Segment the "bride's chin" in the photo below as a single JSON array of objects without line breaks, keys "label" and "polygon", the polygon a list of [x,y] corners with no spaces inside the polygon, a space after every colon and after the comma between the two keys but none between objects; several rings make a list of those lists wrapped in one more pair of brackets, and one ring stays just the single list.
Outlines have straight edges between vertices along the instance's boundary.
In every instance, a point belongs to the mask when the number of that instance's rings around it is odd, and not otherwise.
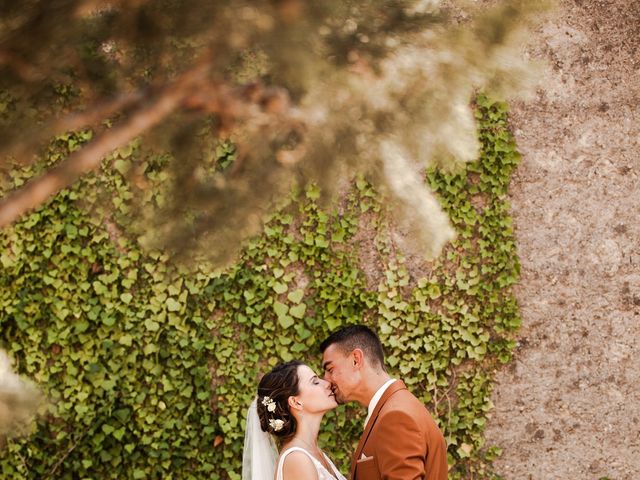
[{"label": "bride's chin", "polygon": [[336,408],[337,408],[338,404],[335,401],[331,403],[333,404],[327,406],[323,413],[329,412],[330,411]]}]

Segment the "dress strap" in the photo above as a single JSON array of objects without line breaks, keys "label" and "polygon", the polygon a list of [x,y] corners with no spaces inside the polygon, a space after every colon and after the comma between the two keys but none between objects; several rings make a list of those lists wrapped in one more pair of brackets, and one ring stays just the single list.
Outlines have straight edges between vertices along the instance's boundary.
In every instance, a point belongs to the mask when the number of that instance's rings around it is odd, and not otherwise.
[{"label": "dress strap", "polygon": [[322,453],[329,466],[330,466],[332,470],[330,473],[334,475],[337,479],[342,478],[343,478],[341,474],[335,465],[332,461],[326,454],[324,451]]},{"label": "dress strap", "polygon": [[290,447],[281,454],[278,464],[276,480],[282,480],[282,472],[285,459],[288,454],[294,451],[301,451],[305,453],[311,460],[316,469],[318,461],[314,458],[312,454],[306,450],[300,447]]}]

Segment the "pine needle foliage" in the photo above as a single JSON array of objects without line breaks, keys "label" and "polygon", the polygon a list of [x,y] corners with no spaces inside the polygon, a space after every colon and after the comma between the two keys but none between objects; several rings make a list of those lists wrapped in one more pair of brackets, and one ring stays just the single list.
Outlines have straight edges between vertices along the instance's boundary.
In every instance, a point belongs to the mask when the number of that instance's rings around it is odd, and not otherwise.
[{"label": "pine needle foliage", "polygon": [[36,411],[41,404],[41,395],[32,383],[20,377],[14,372],[11,360],[7,355],[4,350],[0,350],[0,449],[5,448],[7,438],[24,434],[30,431]]},{"label": "pine needle foliage", "polygon": [[[476,157],[478,148],[470,102],[476,88],[496,91],[518,85],[527,69],[519,54],[520,36],[541,3],[509,0],[489,9],[465,8],[464,16],[439,7],[436,2],[409,0],[328,0],[320,2],[297,0],[239,0],[235,2],[203,0],[31,0],[0,2],[0,163],[6,174],[14,164],[28,165],[61,135],[91,131],[91,138],[77,149],[38,170],[41,174],[7,194],[0,204],[0,225],[8,225],[94,169],[112,167],[113,152],[134,143],[150,154],[164,152],[171,166],[165,202],[150,210],[143,201],[129,213],[138,221],[130,231],[148,245],[170,244],[179,253],[197,246],[219,265],[231,261],[244,239],[259,232],[268,213],[284,203],[290,189],[314,183],[320,186],[324,202],[335,198],[336,189],[358,173],[364,175],[393,207],[413,242],[424,255],[436,255],[455,232],[422,181],[420,171],[434,164],[452,167]],[[235,145],[235,158],[222,170],[211,153],[216,145],[230,141]],[[135,198],[148,198],[151,186],[139,180]],[[140,179],[145,167],[138,163],[127,173],[132,181]]]}]

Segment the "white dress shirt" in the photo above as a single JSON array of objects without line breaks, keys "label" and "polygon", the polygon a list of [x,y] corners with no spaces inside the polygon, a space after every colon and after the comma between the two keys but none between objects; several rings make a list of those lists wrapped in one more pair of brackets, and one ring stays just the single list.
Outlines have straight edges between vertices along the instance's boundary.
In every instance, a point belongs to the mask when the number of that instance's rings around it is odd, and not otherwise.
[{"label": "white dress shirt", "polygon": [[372,398],[369,404],[368,409],[368,414],[365,420],[364,425],[366,429],[366,427],[368,422],[380,399],[386,390],[390,385],[396,381],[395,379],[390,379],[382,385],[376,392]]}]

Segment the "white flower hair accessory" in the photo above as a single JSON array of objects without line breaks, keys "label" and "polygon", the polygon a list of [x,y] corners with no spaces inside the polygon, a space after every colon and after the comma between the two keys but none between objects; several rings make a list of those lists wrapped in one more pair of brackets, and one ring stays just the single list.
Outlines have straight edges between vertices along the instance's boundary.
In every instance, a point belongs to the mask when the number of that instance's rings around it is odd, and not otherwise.
[{"label": "white flower hair accessory", "polygon": [[[270,418],[268,423],[270,427],[273,432],[277,432],[283,429],[285,423],[284,420],[276,418]],[[268,396],[264,396],[261,402],[263,406],[265,406],[268,412],[273,413],[276,411],[276,405],[275,400]]]},{"label": "white flower hair accessory", "polygon": [[276,432],[282,429],[284,425],[284,421],[280,419],[270,419],[269,422],[269,426]]},{"label": "white flower hair accessory", "polygon": [[266,407],[269,412],[275,412],[276,408],[276,406],[275,401],[268,396],[264,396],[262,401],[262,405]]}]

